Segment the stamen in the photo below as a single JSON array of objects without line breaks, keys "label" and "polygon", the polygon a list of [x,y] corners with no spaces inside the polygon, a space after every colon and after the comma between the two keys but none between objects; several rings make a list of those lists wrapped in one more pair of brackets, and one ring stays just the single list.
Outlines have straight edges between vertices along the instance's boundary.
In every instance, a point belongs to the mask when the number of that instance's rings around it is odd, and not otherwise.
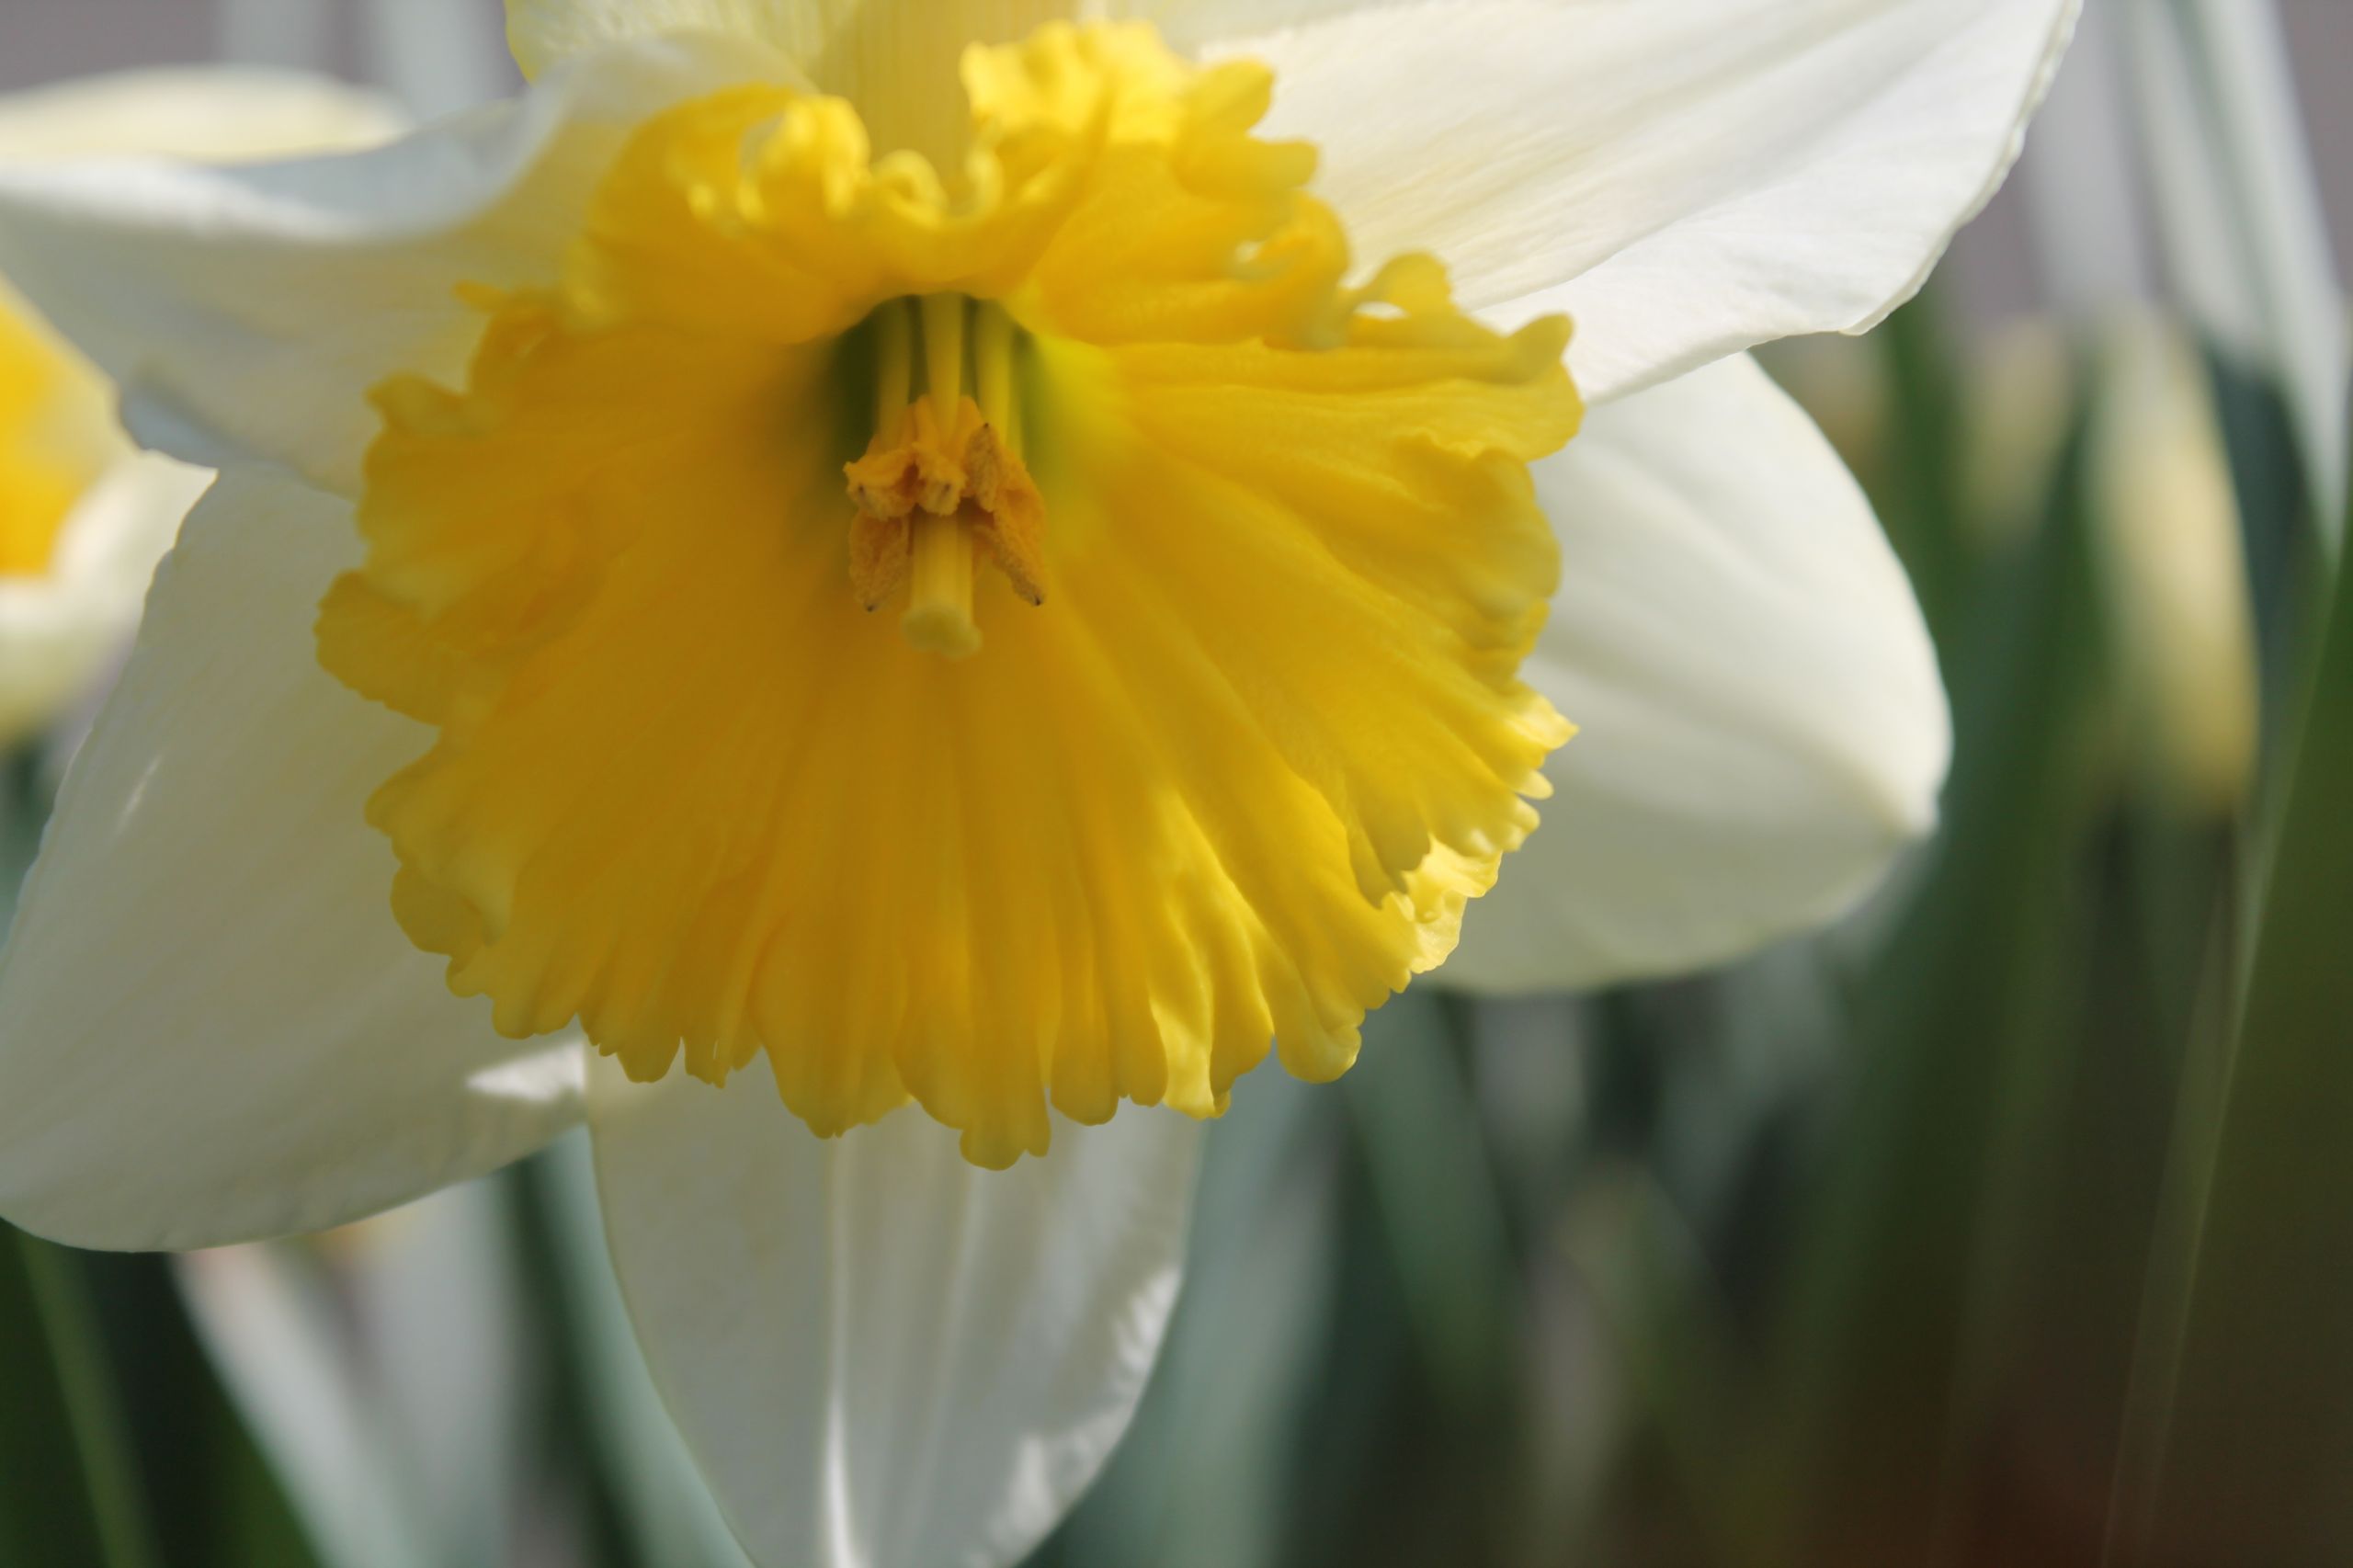
[{"label": "stamen", "polygon": [[1010,449],[1019,451],[1012,431],[1017,409],[1013,393],[1013,359],[1014,323],[1003,308],[994,303],[981,303],[976,310],[973,352],[977,400],[983,416]]},{"label": "stamen", "polygon": [[[846,466],[850,497],[858,510],[850,535],[850,577],[860,602],[871,611],[906,587],[909,596],[901,628],[914,647],[955,659],[978,652],[983,640],[973,614],[976,557],[983,555],[1000,570],[1017,596],[1034,606],[1043,601],[1042,505],[1019,455],[1015,374],[1016,324],[1004,308],[951,293],[886,304],[875,315],[876,426],[864,457]],[[923,369],[923,393],[911,402],[917,353]]]},{"label": "stamen", "polygon": [[913,378],[913,317],[905,301],[891,301],[876,311],[876,412],[873,434],[866,459],[848,466],[849,492],[858,510],[850,536],[850,577],[861,605],[871,613],[890,597],[909,574],[911,534],[905,517],[913,500],[905,492],[912,464],[905,454],[892,450],[896,433],[906,419]]}]

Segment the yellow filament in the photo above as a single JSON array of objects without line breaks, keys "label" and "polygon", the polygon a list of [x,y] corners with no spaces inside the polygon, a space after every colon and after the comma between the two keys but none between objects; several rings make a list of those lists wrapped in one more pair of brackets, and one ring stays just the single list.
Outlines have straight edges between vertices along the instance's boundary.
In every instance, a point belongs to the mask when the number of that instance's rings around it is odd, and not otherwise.
[{"label": "yellow filament", "polygon": [[1015,325],[1002,307],[985,303],[977,306],[973,347],[975,392],[983,415],[1009,446],[1014,446],[1012,359]]}]

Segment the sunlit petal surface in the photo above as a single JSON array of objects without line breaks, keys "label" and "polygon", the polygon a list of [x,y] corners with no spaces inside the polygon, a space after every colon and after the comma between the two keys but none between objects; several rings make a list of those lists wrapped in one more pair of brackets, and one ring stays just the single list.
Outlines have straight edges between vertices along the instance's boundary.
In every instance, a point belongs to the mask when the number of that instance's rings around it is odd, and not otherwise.
[{"label": "sunlit petal surface", "polygon": [[1325,14],[1289,30],[1260,32],[1253,4],[1219,4],[1179,25],[1227,31],[1213,47],[1269,62],[1283,85],[1272,124],[1324,147],[1322,189],[1369,250],[1427,245],[1449,259],[1468,303],[1518,318],[1564,309],[1580,324],[1570,361],[1587,397],[1597,403],[1761,342],[1801,333],[1866,328],[1917,289],[1949,238],[2000,184],[2073,28],[2075,0],[1476,0],[1284,9]]}]

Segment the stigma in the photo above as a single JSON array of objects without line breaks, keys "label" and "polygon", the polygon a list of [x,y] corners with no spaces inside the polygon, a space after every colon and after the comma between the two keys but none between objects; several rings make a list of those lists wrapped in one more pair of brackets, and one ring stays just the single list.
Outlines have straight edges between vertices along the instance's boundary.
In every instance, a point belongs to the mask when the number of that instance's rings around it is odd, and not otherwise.
[{"label": "stigma", "polygon": [[875,425],[863,456],[844,467],[855,515],[848,543],[851,589],[869,612],[905,597],[901,630],[915,647],[949,658],[967,658],[983,645],[972,606],[976,569],[985,559],[1030,606],[1043,603],[1043,502],[1020,457],[1019,409],[1014,378],[1015,324],[1001,307],[954,293],[888,301],[875,314]]}]

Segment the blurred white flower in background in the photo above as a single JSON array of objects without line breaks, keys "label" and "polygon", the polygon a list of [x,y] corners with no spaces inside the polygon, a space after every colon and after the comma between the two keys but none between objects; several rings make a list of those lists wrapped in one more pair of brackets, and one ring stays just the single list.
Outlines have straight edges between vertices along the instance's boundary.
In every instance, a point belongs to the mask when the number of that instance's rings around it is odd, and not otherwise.
[{"label": "blurred white flower in background", "polygon": [[158,456],[139,454],[118,432],[106,384],[0,285],[0,744],[21,744],[74,703],[135,626],[149,576],[210,474]]},{"label": "blurred white flower in background", "polygon": [[2313,526],[2328,550],[2341,549],[2347,485],[2348,400],[2347,316],[2317,191],[2312,151],[2299,121],[2298,95],[2279,17],[2273,6],[2239,0],[2166,0],[2161,4],[2112,6],[2170,280],[2190,319],[2210,345],[2276,385],[2287,405],[2305,464]]},{"label": "blurred white flower in background", "polygon": [[2025,170],[2039,266],[2060,316],[2049,341],[2077,349],[2090,379],[2090,494],[2109,640],[2120,665],[2130,752],[2176,807],[2224,821],[2245,802],[2256,767],[2262,705],[2248,551],[2285,547],[2246,537],[2205,354],[2278,392],[2293,436],[2313,540],[2334,551],[2345,505],[2348,358],[2345,315],[2279,17],[2271,6],[2221,0],[2166,0],[2163,4],[2094,6],[2047,110],[2045,139]]},{"label": "blurred white flower in background", "polygon": [[[84,698],[134,628],[153,569],[210,476],[204,470],[136,449],[117,426],[110,384],[0,278],[0,745],[23,742]],[[148,71],[61,84],[0,99],[0,165],[154,153],[221,161],[364,146],[392,134],[400,122],[384,100],[319,78],[271,71]]]},{"label": "blurred white flower in background", "polygon": [[511,1221],[505,1196],[477,1182],[313,1239],[188,1254],[176,1266],[193,1319],[248,1428],[270,1460],[323,1560],[337,1568],[437,1568],[443,1564],[507,1562],[532,1486],[521,1425],[527,1359]]},{"label": "blurred white flower in background", "polygon": [[[495,1167],[589,1121],[613,1256],[655,1376],[736,1528],[760,1561],[857,1568],[1013,1561],[1068,1507],[1120,1435],[1156,1352],[1180,1272],[1198,1130],[1161,1111],[1057,1131],[1051,1154],[986,1174],[915,1112],[823,1142],[785,1116],[756,1058],[724,1094],[682,1079],[635,1086],[567,1039],[500,1040],[385,912],[394,860],[360,803],[422,744],[416,725],[369,706],[318,668],[312,627],[326,583],[355,561],[351,510],[376,423],[364,394],[398,371],[457,381],[482,332],[479,291],[548,287],[625,139],[650,116],[740,81],[814,78],[928,136],[954,108],[952,62],[973,38],[1016,35],[1060,6],[517,3],[514,35],[542,82],[517,104],[455,119],[373,156],[221,176],[151,163],[0,175],[0,259],[125,386],[133,429],[182,457],[231,465],[165,574],[129,672],[69,783],[0,981],[0,1192],[12,1220],[94,1245],[185,1247],[334,1224]],[[1586,728],[1551,765],[1551,817],[1477,915],[1448,981],[1501,990],[1593,983],[1715,960],[1841,910],[1932,820],[1949,736],[1918,611],[1860,494],[1812,425],[1742,352],[1784,334],[1867,328],[1907,296],[2006,169],[2073,21],[2066,0],[1653,0],[1641,6],[1200,4],[1146,6],[1180,47],[1268,60],[1279,78],[1272,129],[1319,143],[1324,194],[1369,256],[1431,248],[1491,326],[1566,310],[1578,323],[1569,364],[1594,411],[1577,441],[1532,473],[1568,562],[1529,677]]]},{"label": "blurred white flower in background", "polygon": [[2314,533],[2332,551],[2344,527],[2349,385],[2347,320],[2279,17],[2273,6],[2237,0],[2117,0],[2092,7],[2045,120],[2050,134],[2026,169],[2044,289],[2063,314],[2087,327],[2114,309],[2141,311],[2162,296],[2188,322],[2205,348],[2278,390],[2295,437]]}]

